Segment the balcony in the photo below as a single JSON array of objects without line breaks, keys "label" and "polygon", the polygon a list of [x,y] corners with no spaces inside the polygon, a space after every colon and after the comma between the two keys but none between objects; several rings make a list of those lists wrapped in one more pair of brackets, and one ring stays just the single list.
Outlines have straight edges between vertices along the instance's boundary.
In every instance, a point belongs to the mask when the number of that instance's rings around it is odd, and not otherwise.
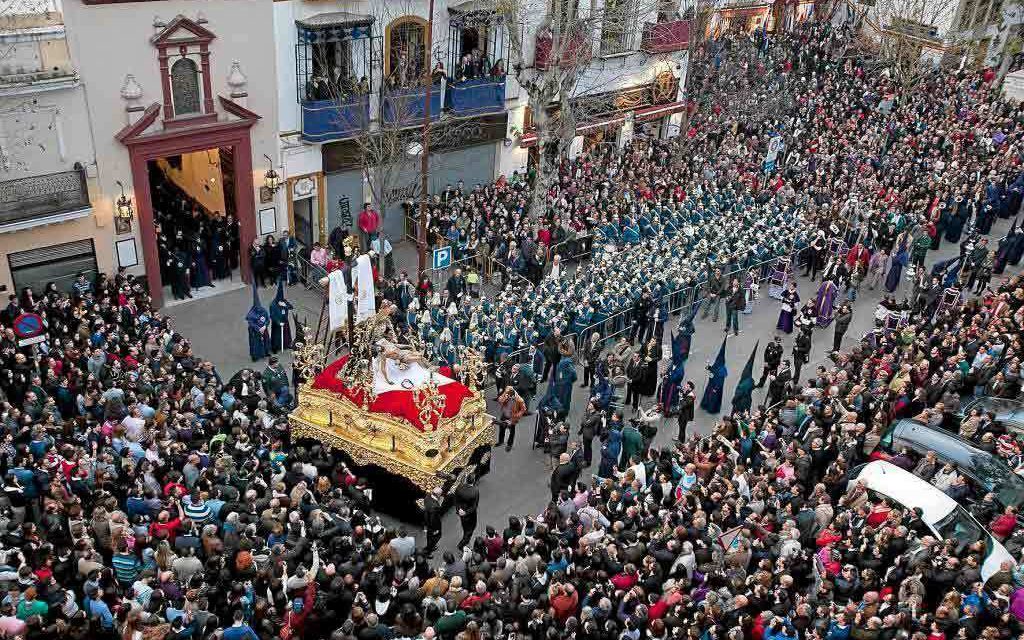
[{"label": "balcony", "polygon": [[502,112],[505,107],[505,93],[506,79],[503,75],[495,78],[481,78],[448,85],[445,96],[446,107],[453,115],[462,116],[468,116]]},{"label": "balcony", "polygon": [[351,101],[340,102],[335,100],[302,101],[301,106],[302,128],[301,137],[305,142],[323,142],[350,138],[366,130],[370,121],[369,114],[369,97],[364,95]]},{"label": "balcony", "polygon": [[8,232],[41,225],[69,220],[91,214],[91,209],[84,167],[69,171],[33,176],[0,182],[0,232]]},{"label": "balcony", "polygon": [[[425,112],[426,102],[426,90],[421,87],[406,89],[397,89],[385,91],[382,97],[383,121],[390,125],[411,126],[421,123]],[[441,111],[442,88],[440,84],[436,84],[431,89],[430,112],[431,121],[439,118]]]},{"label": "balcony", "polygon": [[674,52],[686,49],[688,45],[690,25],[688,20],[675,20],[675,21],[655,23],[645,23],[641,43],[641,50],[647,53],[653,54]]},{"label": "balcony", "polygon": [[535,68],[544,70],[552,63],[565,67],[586,63],[591,57],[593,52],[590,40],[584,33],[575,33],[561,36],[562,40],[559,45],[560,51],[552,53],[553,39],[551,33],[539,33],[536,38],[534,64]]}]

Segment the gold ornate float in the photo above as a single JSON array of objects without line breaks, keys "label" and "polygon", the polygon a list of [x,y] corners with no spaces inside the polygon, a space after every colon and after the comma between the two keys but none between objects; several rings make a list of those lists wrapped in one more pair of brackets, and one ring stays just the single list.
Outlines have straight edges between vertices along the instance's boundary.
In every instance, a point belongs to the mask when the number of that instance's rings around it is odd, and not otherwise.
[{"label": "gold ornate float", "polygon": [[[324,362],[322,350],[304,347],[295,350],[296,366],[305,381],[300,385],[297,406],[289,416],[293,437],[312,439],[343,452],[358,466],[375,466],[407,480],[424,493],[439,487],[452,491],[461,477],[489,461],[489,448],[496,439],[496,428],[486,410],[483,392],[475,387],[476,373],[474,368],[467,377],[467,387],[457,381],[446,384],[459,386],[461,403],[446,414],[447,399],[438,389],[433,368],[424,384],[401,387],[408,391],[407,414],[412,414],[412,419],[372,408],[379,396],[373,391],[373,376],[387,376],[383,369],[376,371],[376,363],[388,358],[402,366],[419,358],[418,354],[387,341],[394,333],[386,316],[392,311],[386,309],[357,325],[353,348],[348,356],[328,365]],[[330,380],[346,389],[345,393],[323,386],[325,374],[332,374]]]}]

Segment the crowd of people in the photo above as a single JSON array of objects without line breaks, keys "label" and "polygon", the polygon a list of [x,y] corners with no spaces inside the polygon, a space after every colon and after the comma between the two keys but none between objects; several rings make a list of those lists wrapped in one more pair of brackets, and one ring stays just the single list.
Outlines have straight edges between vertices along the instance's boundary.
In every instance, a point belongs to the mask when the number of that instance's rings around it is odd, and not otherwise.
[{"label": "crowd of people", "polygon": [[[1013,435],[989,415],[958,416],[962,395],[1020,396],[1024,279],[993,277],[1022,257],[1016,230],[990,250],[974,238],[1019,207],[1020,107],[999,100],[979,75],[935,71],[909,95],[872,58],[846,55],[850,35],[812,22],[766,46],[725,38],[694,69],[696,84],[713,97],[677,143],[635,143],[621,154],[566,161],[543,213],[522,209],[523,187],[501,183],[441,204],[458,232],[510,255],[528,255],[559,229],[599,236],[601,277],[562,277],[555,259],[491,303],[456,273],[440,293],[402,278],[381,290],[401,307],[408,328],[440,331],[434,355],[445,360],[493,324],[493,361],[502,363],[497,343],[516,332],[537,377],[552,379],[543,408],[566,412],[577,368],[563,334],[587,328],[581,360],[594,393],[578,431],[566,434],[550,479],[551,501],[541,513],[475,529],[478,491],[456,495],[467,544],[430,558],[408,528],[384,526],[372,513],[373,489],[318,443],[291,441],[286,417],[289,377],[275,357],[261,373],[246,368],[225,380],[150,303],[144,284],[125,274],[76,281],[72,291],[28,291],[0,313],[3,497],[0,501],[0,635],[6,638],[120,638],[124,640],[483,639],[580,640],[939,640],[1019,637],[1024,631],[1024,572],[1011,561],[983,580],[980,567],[992,543],[984,531],[942,539],[916,513],[849,482],[860,462],[885,457],[958,500],[1018,560],[1024,547],[1016,508],[928,453],[881,450],[883,429],[897,417],[955,431],[1020,467]],[[796,251],[810,278],[819,271],[855,304],[857,283],[884,254],[883,273],[905,260],[917,269],[909,301],[884,300],[878,328],[845,350],[839,333],[831,361],[804,380],[774,345],[762,379],[773,403],[738,405],[704,437],[685,437],[696,404],[693,385],[686,382],[665,409],[679,414],[681,438],[655,448],[657,414],[644,411],[628,423],[603,393],[615,372],[601,365],[604,338],[630,328],[612,349],[639,397],[647,397],[675,285],[700,284],[710,313],[725,302],[729,330],[751,284],[762,278],[756,247],[773,257]],[[795,112],[778,122],[733,118],[720,81],[750,93],[770,81],[793,93]],[[927,250],[960,239],[965,228],[969,239],[956,263],[925,277]],[[39,313],[48,325],[42,345],[21,345],[11,325],[23,312]],[[762,181],[761,164],[771,131],[783,131],[786,152],[779,172]],[[821,326],[821,301],[791,320],[799,337]],[[950,270],[954,285],[971,283],[982,293],[943,299]],[[693,335],[692,295],[680,302],[682,335]],[[528,406],[503,395],[502,418],[521,418]],[[599,315],[625,309],[638,311],[609,328]],[[454,306],[459,323],[437,320]],[[489,198],[511,193],[497,211]],[[598,474],[583,475],[597,458]],[[850,310],[843,302],[831,322]]]},{"label": "crowd of people", "polygon": [[170,285],[173,296],[177,301],[192,297],[192,291],[212,286],[217,281],[231,278],[239,267],[240,253],[240,227],[238,221],[231,212],[209,211],[180,187],[155,163],[149,169],[161,280]]}]

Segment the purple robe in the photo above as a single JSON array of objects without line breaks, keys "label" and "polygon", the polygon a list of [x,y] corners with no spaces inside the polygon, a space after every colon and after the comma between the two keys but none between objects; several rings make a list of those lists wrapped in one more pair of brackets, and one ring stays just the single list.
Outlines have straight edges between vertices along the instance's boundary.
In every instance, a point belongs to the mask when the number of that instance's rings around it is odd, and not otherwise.
[{"label": "purple robe", "polygon": [[[801,301],[798,294],[787,289],[781,295],[783,307],[780,312],[777,324],[777,329],[787,334],[792,334],[794,323],[794,317],[797,305]],[[789,307],[788,311],[785,306]]]},{"label": "purple robe", "polygon": [[835,299],[838,293],[836,285],[830,280],[824,280],[820,286],[817,293],[815,309],[817,316],[817,326],[822,328],[827,327],[832,323],[834,316]]}]

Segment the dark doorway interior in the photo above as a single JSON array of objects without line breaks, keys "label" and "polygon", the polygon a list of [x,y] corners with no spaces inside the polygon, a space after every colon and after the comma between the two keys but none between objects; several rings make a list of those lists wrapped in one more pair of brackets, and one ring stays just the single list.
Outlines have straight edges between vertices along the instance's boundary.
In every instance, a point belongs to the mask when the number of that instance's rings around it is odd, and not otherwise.
[{"label": "dark doorway interior", "polygon": [[193,292],[217,289],[218,282],[234,280],[240,261],[240,231],[235,209],[235,186],[234,149],[227,146],[150,160],[147,165],[162,283],[166,293],[178,300],[192,298]]}]

